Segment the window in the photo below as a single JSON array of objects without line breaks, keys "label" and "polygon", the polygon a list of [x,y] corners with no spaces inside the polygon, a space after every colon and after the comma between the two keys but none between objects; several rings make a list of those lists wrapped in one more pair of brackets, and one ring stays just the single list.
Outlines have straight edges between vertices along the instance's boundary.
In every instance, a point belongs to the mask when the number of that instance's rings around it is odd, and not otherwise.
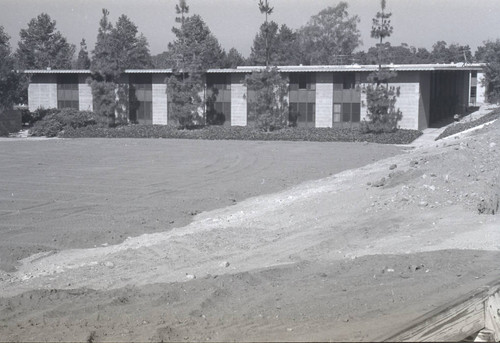
[{"label": "window", "polygon": [[308,127],[315,127],[315,108],[316,86],[316,78],[314,73],[290,73],[290,80],[289,105],[289,122],[293,125]]},{"label": "window", "polygon": [[361,106],[361,93],[357,84],[359,84],[359,76],[353,72],[343,72],[339,73],[334,73],[333,78],[333,125],[338,125],[338,123],[356,123],[360,122]]},{"label": "window", "polygon": [[138,74],[130,76],[129,93],[129,118],[131,122],[143,124],[152,124],[152,78],[151,74]]},{"label": "window", "polygon": [[231,74],[207,74],[207,123],[214,125],[231,125]]},{"label": "window", "polygon": [[58,75],[57,82],[57,105],[58,109],[66,108],[70,108],[79,109],[79,100],[78,79],[78,75],[74,74],[65,74],[61,75]]}]

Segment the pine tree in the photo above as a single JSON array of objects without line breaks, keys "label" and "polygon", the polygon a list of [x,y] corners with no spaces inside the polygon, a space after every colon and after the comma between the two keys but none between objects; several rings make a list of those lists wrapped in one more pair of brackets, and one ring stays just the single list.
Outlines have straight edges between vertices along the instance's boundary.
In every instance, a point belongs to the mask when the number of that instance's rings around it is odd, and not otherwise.
[{"label": "pine tree", "polygon": [[77,60],[76,65],[77,69],[81,69],[85,70],[90,68],[91,61],[90,60],[85,39],[81,39],[83,40],[80,43],[80,51],[79,51]]},{"label": "pine tree", "polygon": [[371,34],[372,38],[380,40],[377,46],[378,50],[378,63],[379,67],[377,71],[369,75],[368,79],[372,84],[367,86],[364,90],[367,98],[368,116],[369,122],[362,125],[362,131],[381,132],[392,132],[396,130],[398,122],[402,117],[402,112],[395,107],[396,102],[399,95],[399,89],[388,85],[389,81],[397,76],[395,72],[382,68],[382,56],[383,40],[391,35],[393,30],[389,19],[393,13],[385,13],[386,4],[386,0],[381,0],[381,12],[377,12],[376,16],[373,20],[373,24]]},{"label": "pine tree", "polygon": [[56,21],[52,20],[48,14],[42,13],[28,23],[28,28],[20,30],[20,39],[16,55],[19,67],[23,69],[43,69],[47,68],[60,69],[70,69],[75,49],[74,45],[68,43],[66,39],[60,32],[56,30]]},{"label": "pine tree", "polygon": [[14,103],[19,101],[21,96],[20,92],[22,91],[21,86],[21,76],[15,72],[15,61],[12,55],[9,42],[10,38],[5,32],[3,26],[0,26],[0,99],[0,111],[11,108]]}]

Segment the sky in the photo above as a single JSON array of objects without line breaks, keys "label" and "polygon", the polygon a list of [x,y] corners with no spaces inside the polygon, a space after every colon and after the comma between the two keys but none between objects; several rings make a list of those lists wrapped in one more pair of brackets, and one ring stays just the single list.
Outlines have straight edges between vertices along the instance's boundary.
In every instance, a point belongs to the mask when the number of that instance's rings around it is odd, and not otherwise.
[{"label": "sky", "polygon": [[[108,8],[113,24],[121,14],[127,15],[147,38],[153,55],[166,51],[168,42],[174,39],[171,29],[175,24],[175,5],[178,0],[0,0],[0,24],[11,37],[11,46],[15,51],[19,38],[19,31],[27,26],[28,22],[42,12],[48,13],[57,23],[56,27],[78,50],[81,39],[85,38],[90,51],[94,47],[102,8]],[[473,52],[485,41],[500,38],[500,0],[387,0],[387,10],[392,12],[392,24],[395,32],[388,40],[393,46],[403,43],[429,49],[438,40],[470,46]],[[191,14],[199,14],[227,52],[233,46],[245,56],[249,55],[253,40],[264,19],[257,6],[258,0],[187,0]],[[309,18],[328,6],[334,6],[340,1],[332,0],[268,0],[275,10],[269,19],[296,29],[306,24]],[[363,44],[359,50],[366,50],[377,42],[370,37],[371,21],[380,6],[380,0],[348,0],[350,15],[358,15],[360,19],[358,26],[361,32]]]}]

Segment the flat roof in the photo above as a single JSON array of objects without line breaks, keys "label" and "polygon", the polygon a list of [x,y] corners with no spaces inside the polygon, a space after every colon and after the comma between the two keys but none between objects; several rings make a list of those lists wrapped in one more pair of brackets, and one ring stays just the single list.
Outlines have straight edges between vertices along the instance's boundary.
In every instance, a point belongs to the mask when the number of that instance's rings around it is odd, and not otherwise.
[{"label": "flat roof", "polygon": [[[396,71],[443,71],[464,70],[468,71],[473,70],[483,70],[484,64],[477,63],[471,64],[458,63],[452,64],[397,64],[382,65],[383,68]],[[278,70],[282,72],[346,72],[361,71],[372,72],[378,70],[378,65],[317,65],[305,66],[301,65],[297,66],[277,66]],[[240,66],[236,68],[220,69],[209,69],[206,73],[247,73],[264,69],[264,66]]]},{"label": "flat roof", "polygon": [[[454,71],[458,70],[467,71],[481,71],[485,65],[481,63],[452,63],[450,64],[394,64],[382,65],[383,68],[395,71]],[[277,67],[280,72],[352,72],[372,72],[378,70],[378,65],[360,65],[354,64],[352,65],[316,65],[306,66],[302,65],[294,66],[279,66]],[[249,73],[261,70],[265,68],[264,66],[240,66],[236,68],[217,69],[219,68],[208,69],[207,72],[212,74],[219,73]],[[40,69],[38,70],[24,70],[23,73],[32,74],[91,74],[90,70],[46,69]],[[126,74],[169,74],[173,72],[172,69],[128,69],[123,72]]]},{"label": "flat roof", "polygon": [[[77,69],[73,70],[69,69],[40,69],[36,70],[25,70],[21,72],[28,74],[91,74],[91,70],[85,70]],[[172,69],[127,69],[123,72],[126,74],[140,74],[138,73],[151,74],[172,73]]]}]

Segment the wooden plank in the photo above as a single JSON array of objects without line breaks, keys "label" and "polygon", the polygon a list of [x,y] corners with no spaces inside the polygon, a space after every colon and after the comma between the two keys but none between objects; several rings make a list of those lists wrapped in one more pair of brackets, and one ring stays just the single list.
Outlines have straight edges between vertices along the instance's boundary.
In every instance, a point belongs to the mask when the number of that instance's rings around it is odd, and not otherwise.
[{"label": "wooden plank", "polygon": [[480,331],[485,327],[486,302],[491,296],[498,293],[500,288],[500,282],[496,281],[495,283],[479,288],[448,304],[437,308],[430,312],[418,318],[396,334],[380,339],[382,341],[459,341]]},{"label": "wooden plank", "polygon": [[500,341],[500,292],[498,291],[493,294],[487,299],[485,309],[485,328],[493,332],[493,338],[495,342]]},{"label": "wooden plank", "polygon": [[494,333],[492,330],[484,329],[483,329],[477,335],[474,340],[474,342],[493,342],[497,341],[494,339]]}]

